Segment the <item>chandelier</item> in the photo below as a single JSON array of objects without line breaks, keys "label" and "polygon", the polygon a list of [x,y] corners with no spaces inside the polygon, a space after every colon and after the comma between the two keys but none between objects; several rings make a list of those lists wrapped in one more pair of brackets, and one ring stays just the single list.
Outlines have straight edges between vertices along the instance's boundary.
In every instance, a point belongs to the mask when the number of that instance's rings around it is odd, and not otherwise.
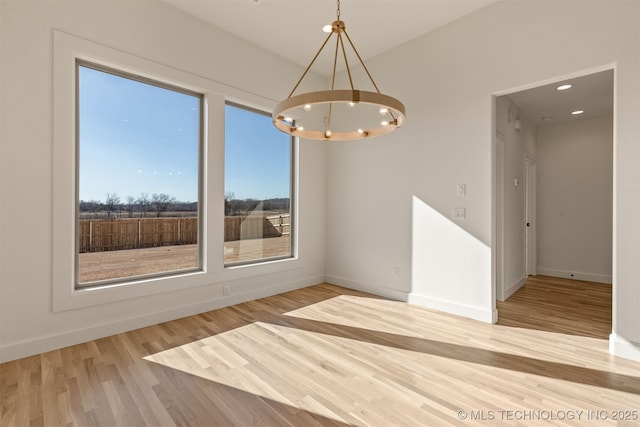
[{"label": "chandelier", "polygon": [[[304,138],[320,140],[355,140],[368,138],[389,133],[401,126],[405,119],[405,109],[403,104],[393,97],[382,94],[346,31],[345,23],[340,18],[340,0],[337,0],[337,19],[324,30],[330,33],[286,99],[277,104],[272,114],[272,120],[275,127],[288,134]],[[322,51],[334,35],[336,35],[335,50],[333,57],[333,69],[330,90],[310,92],[295,95],[296,91]],[[345,45],[345,37],[375,91],[359,90],[355,88]],[[336,89],[336,69],[340,51],[345,66],[349,84],[348,89]]]}]

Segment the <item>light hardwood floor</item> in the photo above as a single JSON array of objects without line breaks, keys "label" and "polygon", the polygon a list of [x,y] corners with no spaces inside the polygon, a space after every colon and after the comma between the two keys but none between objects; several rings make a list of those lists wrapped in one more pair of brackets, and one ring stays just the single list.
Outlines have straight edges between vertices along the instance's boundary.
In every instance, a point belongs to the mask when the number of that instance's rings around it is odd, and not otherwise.
[{"label": "light hardwood floor", "polygon": [[116,426],[331,426],[364,425],[371,426],[514,425],[616,425],[615,417],[636,418],[620,425],[640,425],[640,364],[608,355],[608,343],[604,339],[483,323],[324,284],[118,335],[0,365],[0,425],[5,426]]},{"label": "light hardwood floor", "polygon": [[612,285],[538,275],[528,277],[524,286],[503,302],[496,302],[499,316],[498,325],[521,327],[545,331],[607,339],[612,330]]}]

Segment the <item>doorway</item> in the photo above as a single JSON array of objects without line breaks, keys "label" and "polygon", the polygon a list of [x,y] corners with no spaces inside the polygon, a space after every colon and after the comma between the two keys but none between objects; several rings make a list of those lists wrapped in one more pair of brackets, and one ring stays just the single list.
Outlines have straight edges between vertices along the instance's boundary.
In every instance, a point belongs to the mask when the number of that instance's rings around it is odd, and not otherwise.
[{"label": "doorway", "polygon": [[[613,186],[613,69],[605,69],[593,73],[566,77],[554,82],[495,97],[495,126],[496,134],[494,154],[495,206],[494,249],[495,275],[494,279],[499,322],[508,311],[503,302],[526,286],[566,287],[571,292],[588,294],[591,284],[608,287],[609,295],[612,286]],[[609,311],[612,302],[608,296]],[[536,305],[535,298],[529,304]]]}]

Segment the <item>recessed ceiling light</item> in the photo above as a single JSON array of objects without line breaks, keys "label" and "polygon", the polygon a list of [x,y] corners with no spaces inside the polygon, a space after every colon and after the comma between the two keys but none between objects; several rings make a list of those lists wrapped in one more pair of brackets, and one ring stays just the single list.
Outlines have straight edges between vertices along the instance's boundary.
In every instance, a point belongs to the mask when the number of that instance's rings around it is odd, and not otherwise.
[{"label": "recessed ceiling light", "polygon": [[572,85],[570,84],[563,84],[565,85],[558,86],[557,89],[559,91],[567,90],[568,89],[572,87]]},{"label": "recessed ceiling light", "polygon": [[584,113],[584,111],[582,110],[577,110],[570,113],[573,115],[579,115]]}]

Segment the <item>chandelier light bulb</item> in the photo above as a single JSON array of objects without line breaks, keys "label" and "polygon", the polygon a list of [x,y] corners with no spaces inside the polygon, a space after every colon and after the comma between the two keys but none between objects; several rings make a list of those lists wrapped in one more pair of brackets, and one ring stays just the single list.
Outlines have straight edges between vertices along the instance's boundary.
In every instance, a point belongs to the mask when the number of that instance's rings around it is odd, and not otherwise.
[{"label": "chandelier light bulb", "polygon": [[311,104],[305,104],[303,108],[305,112],[306,111],[310,111],[312,108]]},{"label": "chandelier light bulb", "polygon": [[382,121],[381,124],[381,126],[388,126],[389,124],[389,122],[387,121]]},{"label": "chandelier light bulb", "polygon": [[379,110],[380,115],[385,115],[389,112],[388,108],[384,107],[381,107]]},{"label": "chandelier light bulb", "polygon": [[324,134],[325,138],[330,138],[332,134],[331,130],[325,130]]}]

